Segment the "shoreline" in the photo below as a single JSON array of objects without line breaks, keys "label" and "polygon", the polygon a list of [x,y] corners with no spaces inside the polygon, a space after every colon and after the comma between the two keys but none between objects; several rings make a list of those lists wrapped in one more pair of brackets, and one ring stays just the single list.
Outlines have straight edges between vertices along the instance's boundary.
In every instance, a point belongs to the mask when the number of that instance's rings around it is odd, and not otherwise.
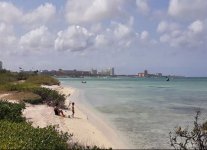
[{"label": "shoreline", "polygon": [[[79,89],[72,87],[75,90],[75,91],[73,95],[70,100],[74,101],[78,106],[78,107],[86,116],[88,121],[94,126],[103,134],[104,138],[108,139],[112,144],[113,145],[112,148],[119,149],[130,149],[134,148],[123,136],[118,133],[113,125],[108,121],[106,117],[96,110],[85,100],[84,95]],[[68,86],[69,85],[62,85],[67,88]],[[71,87],[71,86],[68,87],[72,88]]]},{"label": "shoreline", "polygon": [[[23,114],[27,119],[27,120],[31,122],[34,127],[45,127],[49,125],[56,125],[58,130],[61,131],[71,133],[73,134],[71,142],[77,142],[83,145],[88,146],[97,146],[101,148],[109,148],[118,149],[129,148],[129,145],[125,144],[125,141],[121,139],[119,135],[98,115],[95,114],[91,107],[83,103],[79,93],[79,89],[76,89],[72,87],[60,84],[60,86],[42,86],[44,87],[52,89],[57,91],[67,96],[65,103],[66,107],[71,101],[75,102],[75,117],[73,118],[63,117],[59,116],[55,116],[53,108],[46,105],[36,105],[26,104],[26,108],[23,112]],[[62,110],[66,116],[70,115],[72,114],[71,110]]]}]

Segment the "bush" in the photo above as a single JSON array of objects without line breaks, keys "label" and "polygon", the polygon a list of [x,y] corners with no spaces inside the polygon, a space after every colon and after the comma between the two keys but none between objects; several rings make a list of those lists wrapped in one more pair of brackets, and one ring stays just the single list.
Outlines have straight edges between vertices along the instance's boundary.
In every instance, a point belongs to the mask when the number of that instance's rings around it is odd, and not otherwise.
[{"label": "bush", "polygon": [[0,85],[0,90],[7,91],[19,91],[17,92],[26,91],[31,91],[29,92],[34,91],[34,89],[38,87],[37,85],[30,83],[8,83],[6,84]]},{"label": "bush", "polygon": [[4,119],[5,120],[13,121],[14,122],[21,122],[26,120],[24,119],[26,118],[22,117],[22,109],[26,108],[25,107],[25,104],[23,103],[18,104],[14,103],[15,104],[11,103],[8,103],[10,102],[0,100],[0,120]]},{"label": "bush", "polygon": [[34,105],[37,104],[42,104],[43,102],[41,98],[36,98],[38,99],[27,99],[23,100],[24,102],[29,103]]},{"label": "bush", "polygon": [[3,71],[5,72],[0,72],[0,84],[4,84],[9,82],[13,82],[17,80],[15,74],[9,73],[11,72]]},{"label": "bush", "polygon": [[65,134],[61,132],[61,133],[56,130],[54,126],[49,126],[45,128],[35,128],[31,126],[32,125],[25,122],[18,123],[6,121],[4,120],[0,120],[0,149],[65,149],[69,148],[67,142],[70,136],[66,133]]},{"label": "bush", "polygon": [[202,150],[206,150],[207,148],[207,140],[206,123],[202,124],[201,124],[198,122],[199,120],[200,111],[198,111],[195,117],[194,126],[192,130],[190,131],[186,128],[182,129],[181,127],[176,128],[176,130],[172,133],[173,132],[168,133],[170,134],[170,140],[171,146],[175,149],[181,149],[185,150],[189,149]]},{"label": "bush", "polygon": [[81,150],[88,149],[92,149],[97,150],[101,149],[95,146],[93,147],[83,146],[77,143],[72,143],[68,144],[68,143],[72,138],[72,134],[65,133],[57,131],[55,126],[48,126],[44,128],[36,128],[32,127],[31,123],[26,123],[25,118],[21,117],[22,113],[21,111],[25,108],[25,104],[18,104],[10,103],[6,101],[0,101],[0,149],[55,149],[53,150],[64,149],[83,149]]},{"label": "bush", "polygon": [[17,74],[17,80],[24,80],[29,79],[27,78],[31,75],[30,74],[23,72],[21,72]]},{"label": "bush", "polygon": [[42,75],[35,75],[33,76],[29,76],[27,80],[25,81],[27,82],[39,85],[59,85],[60,84],[58,80],[50,76]]},{"label": "bush", "polygon": [[34,93],[40,96],[42,100],[42,104],[44,102],[49,103],[49,102],[53,105],[51,106],[55,106],[57,103],[60,107],[64,107],[65,95],[63,94],[59,94],[57,91],[46,88],[36,88],[34,91]]}]

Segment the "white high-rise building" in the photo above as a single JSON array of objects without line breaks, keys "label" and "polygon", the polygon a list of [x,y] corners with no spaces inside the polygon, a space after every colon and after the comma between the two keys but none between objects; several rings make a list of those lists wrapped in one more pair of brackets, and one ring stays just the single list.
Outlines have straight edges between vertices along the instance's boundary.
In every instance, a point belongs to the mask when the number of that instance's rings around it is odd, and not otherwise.
[{"label": "white high-rise building", "polygon": [[3,64],[1,60],[0,62],[0,70],[4,69],[3,68]]}]

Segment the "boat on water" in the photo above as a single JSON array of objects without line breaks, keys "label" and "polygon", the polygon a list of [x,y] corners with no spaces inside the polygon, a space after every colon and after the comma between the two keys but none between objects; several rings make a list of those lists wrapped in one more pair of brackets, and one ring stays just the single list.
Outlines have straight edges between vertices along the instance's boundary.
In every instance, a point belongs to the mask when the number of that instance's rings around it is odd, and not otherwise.
[{"label": "boat on water", "polygon": [[86,81],[82,81],[82,83],[86,83]]}]

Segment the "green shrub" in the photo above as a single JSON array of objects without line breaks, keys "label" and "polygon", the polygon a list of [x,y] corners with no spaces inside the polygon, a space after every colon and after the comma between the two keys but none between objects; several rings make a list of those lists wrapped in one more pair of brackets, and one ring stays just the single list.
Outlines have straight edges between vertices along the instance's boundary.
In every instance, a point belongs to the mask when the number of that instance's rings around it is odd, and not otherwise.
[{"label": "green shrub", "polygon": [[42,75],[35,75],[33,76],[29,76],[27,80],[25,81],[27,82],[39,85],[59,85],[60,84],[58,80],[50,76]]},{"label": "green shrub", "polygon": [[16,75],[9,72],[1,72],[0,75],[0,84],[5,84],[5,83],[17,81],[16,76]]},{"label": "green shrub", "polygon": [[21,117],[22,113],[21,111],[25,108],[25,104],[20,104],[10,103],[6,101],[0,101],[0,149],[50,149],[54,150],[65,149],[92,149],[97,150],[101,149],[97,147],[96,146],[92,147],[83,146],[83,145],[76,143],[68,143],[72,138],[72,134],[65,133],[57,131],[55,126],[48,126],[44,128],[36,128],[32,127],[31,123],[26,123],[25,118]]},{"label": "green shrub", "polygon": [[13,121],[14,122],[21,122],[26,120],[24,119],[26,118],[22,117],[22,109],[26,108],[25,107],[25,104],[23,103],[18,104],[14,103],[15,104],[11,103],[8,103],[10,102],[0,100],[0,120],[4,119],[5,120]]},{"label": "green shrub", "polygon": [[42,104],[43,102],[44,101],[40,98],[36,98],[38,99],[28,99],[22,100],[27,103],[34,104],[34,105],[37,104]]},{"label": "green shrub", "polygon": [[30,74],[23,72],[19,72],[17,75],[17,80],[24,80],[29,79],[27,78],[31,75]]},{"label": "green shrub", "polygon": [[25,122],[18,123],[6,121],[4,120],[0,120],[0,149],[68,149],[68,145],[67,142],[70,136],[66,133],[61,133],[56,130],[54,126],[49,126],[45,128],[35,128],[31,126],[32,125]]},{"label": "green shrub", "polygon": [[22,111],[25,107],[24,103],[20,104],[10,103],[6,101],[0,101],[0,149],[67,149],[68,145],[67,142],[71,136],[66,133],[58,132],[55,128],[55,126],[49,126],[45,128],[36,128],[32,127],[30,123],[27,123],[23,117],[20,115],[22,115]]},{"label": "green shrub", "polygon": [[34,91],[34,93],[40,96],[42,100],[42,102],[48,103],[49,101],[53,106],[57,104],[61,107],[64,107],[65,95],[63,94],[59,94],[57,91],[46,88],[36,88]]},{"label": "green shrub", "polygon": [[1,85],[0,86],[0,90],[7,91],[19,91],[17,92],[26,91],[34,91],[34,89],[38,87],[37,85],[30,83],[9,83]]}]

